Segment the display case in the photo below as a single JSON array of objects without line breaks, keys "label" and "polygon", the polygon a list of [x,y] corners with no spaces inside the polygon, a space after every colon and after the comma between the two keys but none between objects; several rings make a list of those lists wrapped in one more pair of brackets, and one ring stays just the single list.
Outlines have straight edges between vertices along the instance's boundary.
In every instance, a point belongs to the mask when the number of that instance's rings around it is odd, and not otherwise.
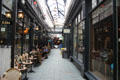
[{"label": "display case", "polygon": [[[9,12],[10,12],[9,9],[8,9],[3,6],[2,7],[2,11],[1,20],[0,27],[1,25],[0,30],[0,46],[3,47],[7,46],[7,47],[11,45],[11,36],[10,38],[11,34],[10,36],[11,30],[12,25],[11,27],[12,24],[11,23],[11,18],[9,17],[8,19],[7,14]],[[8,14],[10,15],[12,14]]]}]

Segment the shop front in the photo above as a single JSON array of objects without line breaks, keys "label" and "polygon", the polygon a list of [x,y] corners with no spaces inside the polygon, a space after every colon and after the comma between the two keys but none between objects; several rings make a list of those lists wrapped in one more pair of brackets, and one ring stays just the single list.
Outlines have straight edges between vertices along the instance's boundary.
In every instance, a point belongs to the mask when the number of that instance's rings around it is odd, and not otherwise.
[{"label": "shop front", "polygon": [[85,27],[85,23],[84,16],[85,18],[84,12],[85,14],[84,9],[84,1],[82,1],[82,5],[79,11],[78,13],[77,11],[77,14],[73,22],[73,34],[72,32],[73,36],[73,58],[75,62],[77,62],[78,65],[79,63],[80,70],[83,76],[84,72],[83,74],[84,70],[84,52],[85,48],[84,43],[84,39],[85,35],[84,37]]},{"label": "shop front", "polygon": [[[120,38],[119,32],[120,34],[120,25],[119,27],[120,18],[120,7],[118,7],[118,13],[115,13],[116,8],[114,7],[117,5],[112,5],[115,3],[112,3],[118,1],[117,3],[119,6],[119,0],[85,0],[85,4],[83,5],[82,5],[81,9],[77,9],[81,7],[79,6],[81,5],[77,6],[76,11],[73,12],[73,14],[74,18],[71,18],[73,30],[73,45],[70,46],[73,46],[73,55],[74,61],[78,63],[79,64],[79,68],[81,68],[81,65],[82,63],[84,67],[84,73],[88,80],[120,80],[116,78],[120,75],[120,71],[119,67],[120,67],[120,46],[119,42],[120,42],[119,36]],[[118,32],[116,26],[118,22]],[[117,74],[117,70],[119,73],[119,74]],[[117,38],[118,38],[118,42],[117,43]],[[117,32],[118,34],[118,36],[117,37]],[[118,15],[114,15],[117,14],[119,14]],[[115,63],[119,62],[118,63],[118,64]],[[83,14],[82,12],[83,9]],[[115,19],[118,18],[119,18],[119,19]],[[119,46],[116,45],[118,44]],[[119,17],[117,16],[119,15]],[[70,15],[69,17],[71,17]],[[117,51],[118,48],[118,52]],[[118,59],[116,58],[118,57]],[[72,11],[71,12],[72,14]],[[118,53],[118,56],[117,55]]]},{"label": "shop front", "polygon": [[0,37],[1,35],[0,40],[0,46],[3,47],[7,46],[7,47],[11,45],[11,40],[10,35],[11,37],[10,32],[11,34],[12,21],[10,12],[12,9],[12,0],[8,2],[6,0],[2,0],[1,12],[1,16],[0,14],[1,18],[0,21],[1,19],[0,24]]},{"label": "shop front", "polygon": [[0,57],[0,75],[2,75],[5,71],[11,67],[11,60],[10,62],[11,54],[11,35],[12,31],[11,33],[12,23],[12,19],[10,14],[9,13],[11,10],[12,12],[12,0],[9,1],[5,0],[1,0],[0,3],[0,55],[3,55],[1,56]]},{"label": "shop front", "polygon": [[114,46],[114,41],[113,37],[114,39],[113,26],[114,28],[113,23],[113,9],[112,0],[107,1],[109,0],[106,1],[102,4],[93,12],[92,11],[91,25],[90,34],[91,32],[90,39],[90,61],[89,59],[90,65],[89,63],[90,67],[90,72],[100,79],[103,80],[113,80],[114,64],[113,60],[114,58],[114,49],[113,44]]}]

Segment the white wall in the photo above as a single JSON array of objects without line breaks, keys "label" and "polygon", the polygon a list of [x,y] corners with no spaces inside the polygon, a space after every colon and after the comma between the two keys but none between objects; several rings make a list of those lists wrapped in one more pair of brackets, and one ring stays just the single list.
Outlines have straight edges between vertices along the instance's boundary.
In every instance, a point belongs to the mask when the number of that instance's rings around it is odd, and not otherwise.
[{"label": "white wall", "polygon": [[11,48],[0,48],[0,76],[7,70],[10,68],[11,60]]}]

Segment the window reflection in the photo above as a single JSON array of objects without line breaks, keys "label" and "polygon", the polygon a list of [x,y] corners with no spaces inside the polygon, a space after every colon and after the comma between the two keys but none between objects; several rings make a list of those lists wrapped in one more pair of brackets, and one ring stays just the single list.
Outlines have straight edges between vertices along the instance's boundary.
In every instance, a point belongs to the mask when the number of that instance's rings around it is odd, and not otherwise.
[{"label": "window reflection", "polygon": [[10,36],[11,30],[11,20],[5,16],[5,12],[9,12],[10,11],[3,6],[2,9],[1,22],[0,27],[1,25],[0,30],[0,46],[3,47],[8,46],[6,47],[10,46],[11,42],[11,36],[10,38],[11,34]]},{"label": "window reflection", "polygon": [[84,48],[83,41],[84,37],[83,39],[84,35],[83,30],[84,22],[81,22],[78,27],[78,60],[81,62],[83,62],[83,54]]},{"label": "window reflection", "polygon": [[113,12],[111,7],[111,9],[107,8],[112,6],[111,3],[113,2],[109,1],[106,1],[103,5],[105,6],[101,8],[96,10],[94,14],[93,16],[92,14],[92,19],[90,20],[92,20],[90,39],[91,39],[90,44],[91,47],[90,52],[90,71],[97,76],[102,80],[113,80],[113,70],[114,66],[113,61],[113,43],[114,45],[113,39],[114,35],[113,37],[113,25],[112,14]]}]

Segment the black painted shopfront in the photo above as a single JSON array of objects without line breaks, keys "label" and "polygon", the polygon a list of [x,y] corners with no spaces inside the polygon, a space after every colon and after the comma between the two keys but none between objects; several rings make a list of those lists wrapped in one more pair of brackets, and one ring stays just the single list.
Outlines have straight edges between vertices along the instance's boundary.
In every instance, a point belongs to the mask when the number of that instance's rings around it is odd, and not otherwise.
[{"label": "black painted shopfront", "polygon": [[[46,41],[48,37],[47,35],[47,31],[46,26],[47,28],[46,22],[45,24],[44,19],[45,19],[42,13],[40,8],[37,3],[35,5],[33,0],[0,0],[0,48],[7,48],[5,47],[11,48],[11,67],[14,67],[14,59],[15,59],[17,55],[21,55],[26,52],[28,52],[29,53],[33,48],[38,47],[44,46],[42,39],[46,39]],[[41,46],[37,46],[40,44],[41,44]]]},{"label": "black painted shopfront", "polygon": [[[73,0],[73,3],[69,11],[65,22],[65,26],[64,28],[70,29],[70,33],[68,34],[63,34],[65,40],[64,44],[67,49],[67,57],[72,59],[70,61],[74,61],[80,69],[81,72],[83,76],[90,80],[120,80],[120,50],[120,5],[116,3],[120,3],[119,0]],[[14,59],[16,55],[22,54],[27,51],[31,51],[34,46],[38,46],[39,44],[43,45],[47,43],[43,44],[43,40],[47,40],[47,32],[45,27],[43,26],[46,26],[44,22],[43,23],[44,17],[41,12],[39,7],[35,4],[33,4],[33,0],[28,0],[24,3],[21,2],[21,0],[9,0],[9,3],[5,2],[7,0],[0,0],[0,48],[11,47],[11,58],[12,62],[11,63],[11,67],[14,67]],[[23,15],[19,17],[18,18],[18,14]],[[40,29],[39,31],[37,30]]]},{"label": "black painted shopfront", "polygon": [[[73,3],[74,7],[71,7],[65,23],[66,23],[65,26],[72,24],[71,28],[70,26],[71,32],[71,34],[73,34],[72,38],[73,42],[73,45],[68,45],[73,47],[72,52],[73,50],[71,58],[74,62],[78,64],[77,67],[79,67],[82,74],[86,76],[89,80],[119,80],[118,77],[118,71],[120,71],[118,67],[118,54],[120,54],[118,51],[119,49],[117,45],[118,45],[118,36],[117,36],[119,33],[118,25],[117,21],[119,21],[118,18],[118,6],[116,6],[116,0],[88,0],[84,1],[80,0],[81,1],[73,1]],[[120,60],[119,61],[120,63]]]}]

